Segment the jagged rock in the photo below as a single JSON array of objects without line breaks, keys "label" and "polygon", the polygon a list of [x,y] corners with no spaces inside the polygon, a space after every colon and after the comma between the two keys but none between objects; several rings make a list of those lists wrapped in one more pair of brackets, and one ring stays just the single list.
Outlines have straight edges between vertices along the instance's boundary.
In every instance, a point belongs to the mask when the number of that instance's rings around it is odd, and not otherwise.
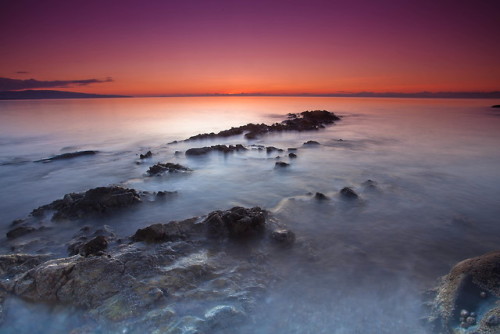
[{"label": "jagged rock", "polygon": [[203,155],[209,153],[213,151],[216,151],[224,153],[229,153],[237,151],[245,151],[248,149],[243,146],[244,145],[239,144],[235,145],[216,145],[208,147],[196,148],[191,148],[189,149],[185,152],[186,156],[194,156]]},{"label": "jagged rock", "polygon": [[145,154],[140,154],[140,159],[144,159],[151,158],[153,155],[151,151],[149,151]]},{"label": "jagged rock", "polygon": [[314,196],[314,198],[321,201],[322,200],[327,200],[328,198],[327,196],[322,193],[318,192],[316,192]]},{"label": "jagged rock", "polygon": [[200,224],[196,224],[196,218],[185,220],[180,222],[174,221],[164,224],[154,224],[149,226],[142,229],[138,229],[132,237],[132,241],[159,242],[182,240],[187,239],[192,232],[199,231],[202,225]]},{"label": "jagged rock", "polygon": [[96,236],[96,237],[92,239],[83,245],[80,249],[80,254],[84,256],[96,255],[100,255],[107,248],[108,244],[106,237],[102,236]]},{"label": "jagged rock", "polygon": [[273,146],[268,146],[270,147],[266,147],[266,151],[268,154],[274,152],[283,152],[283,149],[280,149]]},{"label": "jagged rock", "polygon": [[239,238],[254,236],[260,234],[264,231],[265,226],[266,212],[260,208],[256,207],[250,209],[246,209],[242,207],[235,207],[227,211],[215,211],[209,214],[204,222],[208,236],[227,236]]},{"label": "jagged rock", "polygon": [[289,153],[288,157],[289,155],[289,158],[293,159],[298,157],[297,156],[295,153],[294,153]]},{"label": "jagged rock", "polygon": [[66,153],[43,159],[35,161],[36,162],[49,162],[57,160],[62,160],[74,158],[82,156],[94,155],[98,153],[98,151],[88,150],[84,151],[80,151],[68,153]]},{"label": "jagged rock", "polygon": [[139,194],[136,190],[115,186],[111,187],[100,187],[88,190],[84,193],[76,193],[66,194],[63,199],[57,200],[47,205],[42,206],[32,211],[32,215],[36,217],[41,216],[47,211],[54,210],[55,212],[51,220],[74,219],[82,218],[91,214],[101,214],[115,209],[127,207],[142,202]]},{"label": "jagged rock", "polygon": [[185,172],[192,171],[192,170],[186,167],[179,164],[173,163],[157,163],[149,168],[147,172],[148,176],[155,176],[160,175],[167,172],[170,173],[181,172]]},{"label": "jagged rock", "polygon": [[272,240],[273,240],[278,243],[288,245],[294,243],[295,239],[295,235],[292,231],[285,229],[277,229],[272,232],[271,235]]},{"label": "jagged rock", "polygon": [[320,143],[316,141],[310,140],[308,141],[303,143],[304,146],[315,146],[320,145]]},{"label": "jagged rock", "polygon": [[19,226],[9,230],[6,234],[7,238],[10,239],[14,239],[28,234],[33,232],[37,230],[36,228],[29,226]]},{"label": "jagged rock", "polygon": [[358,195],[352,188],[348,187],[344,187],[344,188],[340,190],[340,194],[343,198],[348,199],[356,199],[359,197]]},{"label": "jagged rock", "polygon": [[285,162],[279,161],[275,163],[275,167],[281,168],[285,168],[290,166],[291,165]]},{"label": "jagged rock", "polygon": [[433,312],[429,320],[435,330],[445,333],[455,333],[459,328],[466,329],[470,328],[470,332],[485,333],[500,333],[500,307],[497,303],[500,299],[500,250],[477,257],[464,260],[453,267],[449,274],[443,277],[433,303]]}]

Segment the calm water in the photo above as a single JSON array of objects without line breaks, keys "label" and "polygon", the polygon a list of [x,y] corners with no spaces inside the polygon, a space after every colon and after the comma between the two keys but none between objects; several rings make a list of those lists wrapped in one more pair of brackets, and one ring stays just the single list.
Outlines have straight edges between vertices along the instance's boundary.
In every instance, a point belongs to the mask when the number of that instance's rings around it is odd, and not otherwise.
[{"label": "calm water", "polygon": [[[211,97],[207,98],[155,98],[25,101],[0,101],[0,232],[4,235],[11,220],[26,216],[32,209],[55,200],[70,192],[80,192],[96,186],[119,184],[141,190],[179,191],[171,200],[107,220],[116,231],[126,236],[147,223],[185,218],[235,206],[260,206],[268,209],[314,249],[318,259],[315,263],[281,263],[275,268],[286,278],[273,290],[255,315],[256,323],[239,331],[251,333],[366,333],[368,327],[371,333],[423,333],[418,320],[421,315],[420,291],[431,286],[459,260],[497,249],[500,242],[500,114],[489,107],[499,101],[476,100],[313,98]],[[272,123],[284,119],[284,114],[313,109],[327,109],[345,117],[335,125],[319,132],[273,134],[251,142],[240,137],[166,145],[171,141],[185,138],[199,133],[217,131],[252,122]],[[217,154],[198,158],[175,157],[174,152],[218,143],[271,145],[282,148],[299,147],[298,156],[287,170],[274,170],[275,156],[254,150],[225,156]],[[194,169],[192,174],[149,178],[143,177],[149,166],[158,161],[180,163]],[[101,151],[98,155],[48,163],[32,162],[56,154],[88,149]],[[345,186],[350,186],[361,195],[357,203],[344,202],[336,194]],[[137,165],[138,155],[149,150],[155,154],[152,160]],[[319,203],[307,193],[325,193],[332,200]],[[369,179],[377,181],[377,191],[366,189],[361,183]],[[300,148],[307,139],[324,144],[317,148]]]}]

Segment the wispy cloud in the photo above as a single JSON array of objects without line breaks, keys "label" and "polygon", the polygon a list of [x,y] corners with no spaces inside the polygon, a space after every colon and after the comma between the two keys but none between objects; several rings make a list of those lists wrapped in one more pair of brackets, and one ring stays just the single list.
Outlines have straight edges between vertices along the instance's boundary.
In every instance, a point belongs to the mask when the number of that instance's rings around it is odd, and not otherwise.
[{"label": "wispy cloud", "polygon": [[38,88],[59,88],[75,86],[85,86],[90,84],[107,82],[111,82],[114,80],[112,78],[108,78],[104,80],[95,79],[73,80],[42,81],[34,79],[29,79],[25,80],[0,77],[0,91],[5,90],[18,90]]}]

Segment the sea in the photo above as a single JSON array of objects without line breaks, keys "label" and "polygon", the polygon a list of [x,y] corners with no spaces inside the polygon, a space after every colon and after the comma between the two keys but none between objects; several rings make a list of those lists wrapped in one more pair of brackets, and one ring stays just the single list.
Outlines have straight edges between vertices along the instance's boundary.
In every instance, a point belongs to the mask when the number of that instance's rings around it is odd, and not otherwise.
[{"label": "sea", "polygon": [[[500,249],[500,110],[490,107],[500,101],[483,99],[442,99],[224,96],[220,97],[178,97],[0,101],[0,254],[11,254],[5,235],[12,221],[28,216],[33,209],[61,198],[68,193],[82,192],[95,187],[117,185],[147,191],[172,191],[176,194],[162,203],[108,218],[106,223],[121,235],[129,235],[139,228],[153,223],[184,219],[238,206],[264,208],[315,250],[315,264],[291,260],[276,270],[283,274],[281,280],[270,288],[252,316],[253,321],[235,329],[236,333],[426,333],[421,318],[425,316],[425,291],[433,288],[458,261]],[[181,141],[196,134],[215,132],[250,123],[276,123],[286,119],[287,114],[319,109],[334,112],[342,120],[317,131],[271,133],[249,141],[242,136],[189,141]],[[18,313],[10,316],[10,325],[18,333],[32,333],[34,323],[52,323],[52,333],[63,332],[74,318],[62,309],[55,310],[18,301],[16,307]],[[249,151],[193,157],[182,154],[190,148],[218,144],[244,144]],[[156,162],[180,163],[194,171],[148,178],[145,171]],[[36,161],[64,153],[96,149],[95,155],[45,162]],[[351,187],[359,196],[358,200],[346,201],[338,194],[343,187]],[[258,150],[259,145],[283,148],[283,153]],[[288,157],[287,148],[297,148],[295,160]],[[288,168],[275,168],[276,160],[290,163]],[[302,145],[310,139],[321,143],[312,147]],[[319,202],[313,195],[323,193],[328,199]],[[148,151],[154,153],[151,159],[138,159]]]}]

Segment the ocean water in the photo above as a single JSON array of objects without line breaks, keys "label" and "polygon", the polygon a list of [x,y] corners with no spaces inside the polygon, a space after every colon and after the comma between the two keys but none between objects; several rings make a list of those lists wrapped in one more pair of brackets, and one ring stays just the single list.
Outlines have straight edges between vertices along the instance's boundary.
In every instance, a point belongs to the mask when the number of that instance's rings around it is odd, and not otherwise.
[{"label": "ocean water", "polygon": [[[419,319],[423,315],[421,291],[432,287],[457,261],[498,249],[500,240],[500,112],[489,107],[499,102],[494,100],[272,97],[191,97],[66,100],[0,101],[0,244],[5,245],[5,233],[13,220],[27,216],[34,208],[60,198],[67,193],[113,184],[151,191],[177,191],[176,195],[161,204],[142,207],[126,214],[107,218],[106,223],[121,235],[130,235],[138,228],[154,223],[187,218],[238,205],[263,207],[294,231],[299,239],[308,243],[316,254],[314,262],[286,260],[276,264],[276,270],[283,278],[267,295],[253,315],[255,321],[237,330],[244,333],[425,333]],[[283,120],[287,113],[324,108],[342,116],[342,120],[320,131],[271,134],[250,142],[241,136],[220,139],[170,143],[200,133],[218,131],[252,122],[269,124]],[[296,147],[298,158],[291,161],[286,155],[255,150],[225,155],[216,153],[194,158],[173,154],[194,147],[238,143],[286,148]],[[193,169],[194,173],[145,177],[147,169],[156,162],[176,162]],[[33,162],[53,155],[79,150],[99,150],[97,155],[45,163]],[[353,188],[361,197],[356,201],[345,201],[337,194],[345,185]],[[285,169],[274,169],[277,154],[292,166]],[[153,158],[138,164],[138,154],[153,151]],[[301,145],[310,139],[321,143],[319,147],[307,148]],[[329,201],[316,201],[312,195],[317,192],[325,193]],[[54,314],[37,311],[38,316],[53,320]],[[368,179],[376,182],[375,190],[362,184]],[[9,249],[1,245],[0,251],[5,254]]]}]

